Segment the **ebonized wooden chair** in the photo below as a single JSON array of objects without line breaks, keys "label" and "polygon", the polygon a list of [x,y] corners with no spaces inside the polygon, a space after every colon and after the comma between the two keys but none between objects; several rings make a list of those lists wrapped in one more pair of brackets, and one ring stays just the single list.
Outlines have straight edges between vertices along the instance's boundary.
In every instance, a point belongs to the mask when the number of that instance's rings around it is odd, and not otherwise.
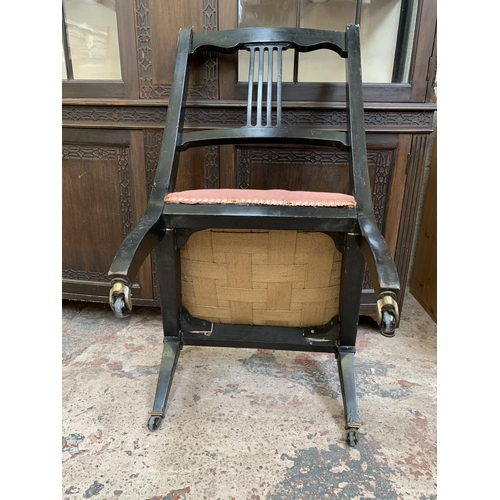
[{"label": "ebonized wooden chair", "polygon": [[[189,28],[180,31],[174,74],[161,153],[152,192],[143,217],[122,243],[109,271],[112,282],[109,305],[118,317],[129,315],[132,308],[130,287],[143,261],[151,251],[155,250],[164,334],[164,346],[155,400],[148,426],[152,431],[161,424],[180,349],[185,345],[201,345],[331,352],[336,354],[343,398],[348,444],[357,444],[359,423],[354,366],[354,357],[362,284],[366,261],[377,297],[379,328],[384,335],[392,336],[399,321],[396,299],[399,288],[397,272],[388,247],[375,223],[368,170],[363,114],[359,24],[351,24],[343,32],[288,28],[252,28],[195,34]],[[341,255],[340,276],[340,296],[337,314],[324,324],[293,326],[253,324],[228,324],[195,317],[182,303],[180,250],[195,232],[210,229],[274,230],[324,233],[331,237]],[[351,193],[308,193],[303,191],[209,190],[175,192],[180,152],[192,147],[224,144],[251,145],[299,144],[341,148],[349,152],[350,164]],[[328,48],[347,60],[347,131],[336,131],[285,125],[282,111],[282,52],[291,49],[302,52]],[[250,52],[247,118],[246,125],[238,128],[191,131],[183,131],[183,124],[190,64],[194,58],[207,51],[233,55],[240,50]],[[276,57],[277,73],[274,84],[272,70],[264,83],[264,61],[266,57],[270,69]]]}]

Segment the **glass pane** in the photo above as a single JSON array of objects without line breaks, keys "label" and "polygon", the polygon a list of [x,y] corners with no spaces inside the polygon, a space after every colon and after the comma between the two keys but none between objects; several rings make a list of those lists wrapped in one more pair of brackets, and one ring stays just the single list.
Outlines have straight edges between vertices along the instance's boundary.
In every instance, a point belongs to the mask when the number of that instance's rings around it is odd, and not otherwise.
[{"label": "glass pane", "polygon": [[296,26],[296,16],[297,0],[239,0],[238,19],[238,28],[253,27],[292,27]]},{"label": "glass pane", "polygon": [[[292,27],[296,26],[296,21],[297,0],[239,0],[238,17],[238,28],[255,27]],[[293,82],[293,72],[294,50],[283,51],[283,82]],[[249,65],[249,53],[240,51],[238,58],[238,81],[248,81]],[[267,79],[267,57],[266,55],[264,66],[264,78]],[[276,58],[273,59],[274,75],[276,75]],[[257,75],[257,64],[254,71],[254,81],[256,81]]]},{"label": "glass pane", "polygon": [[[406,3],[404,8],[412,10],[409,14],[414,23],[417,2],[410,0],[363,0],[362,5],[360,37],[361,37],[362,73],[364,83],[389,83],[393,81],[394,61],[405,66],[403,81],[407,81],[410,55],[411,55],[411,43],[399,42],[402,49],[406,47],[401,64],[396,57],[396,50],[402,3]],[[356,0],[301,0],[300,21],[300,27],[338,30],[344,31],[347,24],[353,23],[355,18]],[[298,80],[304,82],[345,81],[345,62],[335,54],[327,51],[319,51],[299,55],[299,73]],[[405,42],[412,41],[411,26],[404,35]]]},{"label": "glass pane", "polygon": [[121,73],[115,0],[64,0],[67,30],[74,76],[74,80],[121,80]]},{"label": "glass pane", "polygon": [[401,8],[401,0],[372,0],[368,3],[363,4],[360,35],[361,39],[362,68],[363,82],[376,83],[386,83],[391,82],[395,57],[396,44]]}]

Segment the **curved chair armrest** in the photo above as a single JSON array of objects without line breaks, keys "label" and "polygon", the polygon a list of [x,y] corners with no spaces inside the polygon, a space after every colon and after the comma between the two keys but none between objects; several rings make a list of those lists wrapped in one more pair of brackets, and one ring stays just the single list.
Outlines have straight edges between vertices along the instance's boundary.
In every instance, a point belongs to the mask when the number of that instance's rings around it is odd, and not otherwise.
[{"label": "curved chair armrest", "polygon": [[376,294],[392,293],[397,294],[400,290],[399,280],[395,264],[390,251],[386,242],[373,220],[367,217],[359,218],[359,222],[362,234],[361,249],[367,263]]},{"label": "curved chair armrest", "polygon": [[120,246],[108,272],[112,285],[109,296],[110,306],[116,316],[122,318],[128,316],[132,309],[131,286],[144,260],[160,242],[165,234],[165,230],[161,225],[161,211],[153,198],[149,203],[143,216],[139,222],[126,237]]},{"label": "curved chair armrest", "polygon": [[140,267],[146,258],[151,252],[160,242],[164,235],[164,229],[161,225],[161,209],[159,210],[150,204],[139,222],[126,237],[120,246],[108,272],[108,276],[111,278],[112,282],[121,282],[130,287],[138,272]]},{"label": "curved chair armrest", "polygon": [[[360,217],[359,220],[362,236],[360,247],[367,264],[377,300],[377,305],[378,323],[382,333],[392,337],[395,328],[399,325],[399,309],[396,300],[400,287],[397,270],[389,248],[384,238],[377,227],[373,219],[368,217]],[[393,326],[384,326],[385,322],[393,322]]]}]

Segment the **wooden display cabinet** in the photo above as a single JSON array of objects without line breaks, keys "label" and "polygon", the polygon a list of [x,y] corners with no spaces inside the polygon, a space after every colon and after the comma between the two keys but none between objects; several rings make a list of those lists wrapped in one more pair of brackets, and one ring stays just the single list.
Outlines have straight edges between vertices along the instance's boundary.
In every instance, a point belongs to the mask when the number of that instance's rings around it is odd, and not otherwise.
[{"label": "wooden display cabinet", "polygon": [[[146,204],[156,169],[167,108],[178,32],[181,27],[194,26],[195,32],[238,27],[238,2],[234,0],[187,0],[181,4],[160,0],[125,0],[115,3],[116,13],[120,63],[122,77],[120,81],[63,80],[62,124],[63,130],[63,298],[79,300],[107,302],[109,289],[107,270],[120,243],[132,224],[136,223]],[[395,68],[389,82],[365,83],[364,90],[368,156],[376,219],[394,255],[403,291],[405,290],[425,160],[436,107],[434,94],[436,10],[436,0],[394,0],[400,12],[398,39],[405,28],[410,34],[395,50]],[[346,187],[346,153],[317,149],[230,147],[193,148],[182,155],[179,173],[182,189],[233,187],[325,190],[336,185]],[[238,85],[238,63],[235,58],[208,57],[199,64],[190,81],[186,126],[191,129],[213,126],[244,125],[246,104]],[[310,126],[341,128],[346,121],[343,83],[303,82],[300,95],[284,94],[283,120]],[[148,259],[142,267],[133,289],[134,303],[159,306],[154,259]],[[373,316],[375,312],[374,296],[368,276],[364,285],[361,314]],[[302,9],[304,0],[296,5]],[[71,46],[66,55],[71,58]]]}]

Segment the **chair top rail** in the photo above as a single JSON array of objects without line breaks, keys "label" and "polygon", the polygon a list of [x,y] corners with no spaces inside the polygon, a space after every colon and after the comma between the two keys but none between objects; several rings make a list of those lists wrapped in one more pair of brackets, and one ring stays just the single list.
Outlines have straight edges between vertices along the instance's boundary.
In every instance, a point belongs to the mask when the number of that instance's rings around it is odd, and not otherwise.
[{"label": "chair top rail", "polygon": [[193,35],[192,53],[200,51],[213,51],[228,54],[232,54],[240,50],[247,50],[248,45],[280,45],[288,48],[292,48],[300,52],[308,52],[320,49],[327,49],[335,51],[342,57],[347,57],[346,37],[345,32],[303,28],[243,28],[234,30],[214,31]]}]

